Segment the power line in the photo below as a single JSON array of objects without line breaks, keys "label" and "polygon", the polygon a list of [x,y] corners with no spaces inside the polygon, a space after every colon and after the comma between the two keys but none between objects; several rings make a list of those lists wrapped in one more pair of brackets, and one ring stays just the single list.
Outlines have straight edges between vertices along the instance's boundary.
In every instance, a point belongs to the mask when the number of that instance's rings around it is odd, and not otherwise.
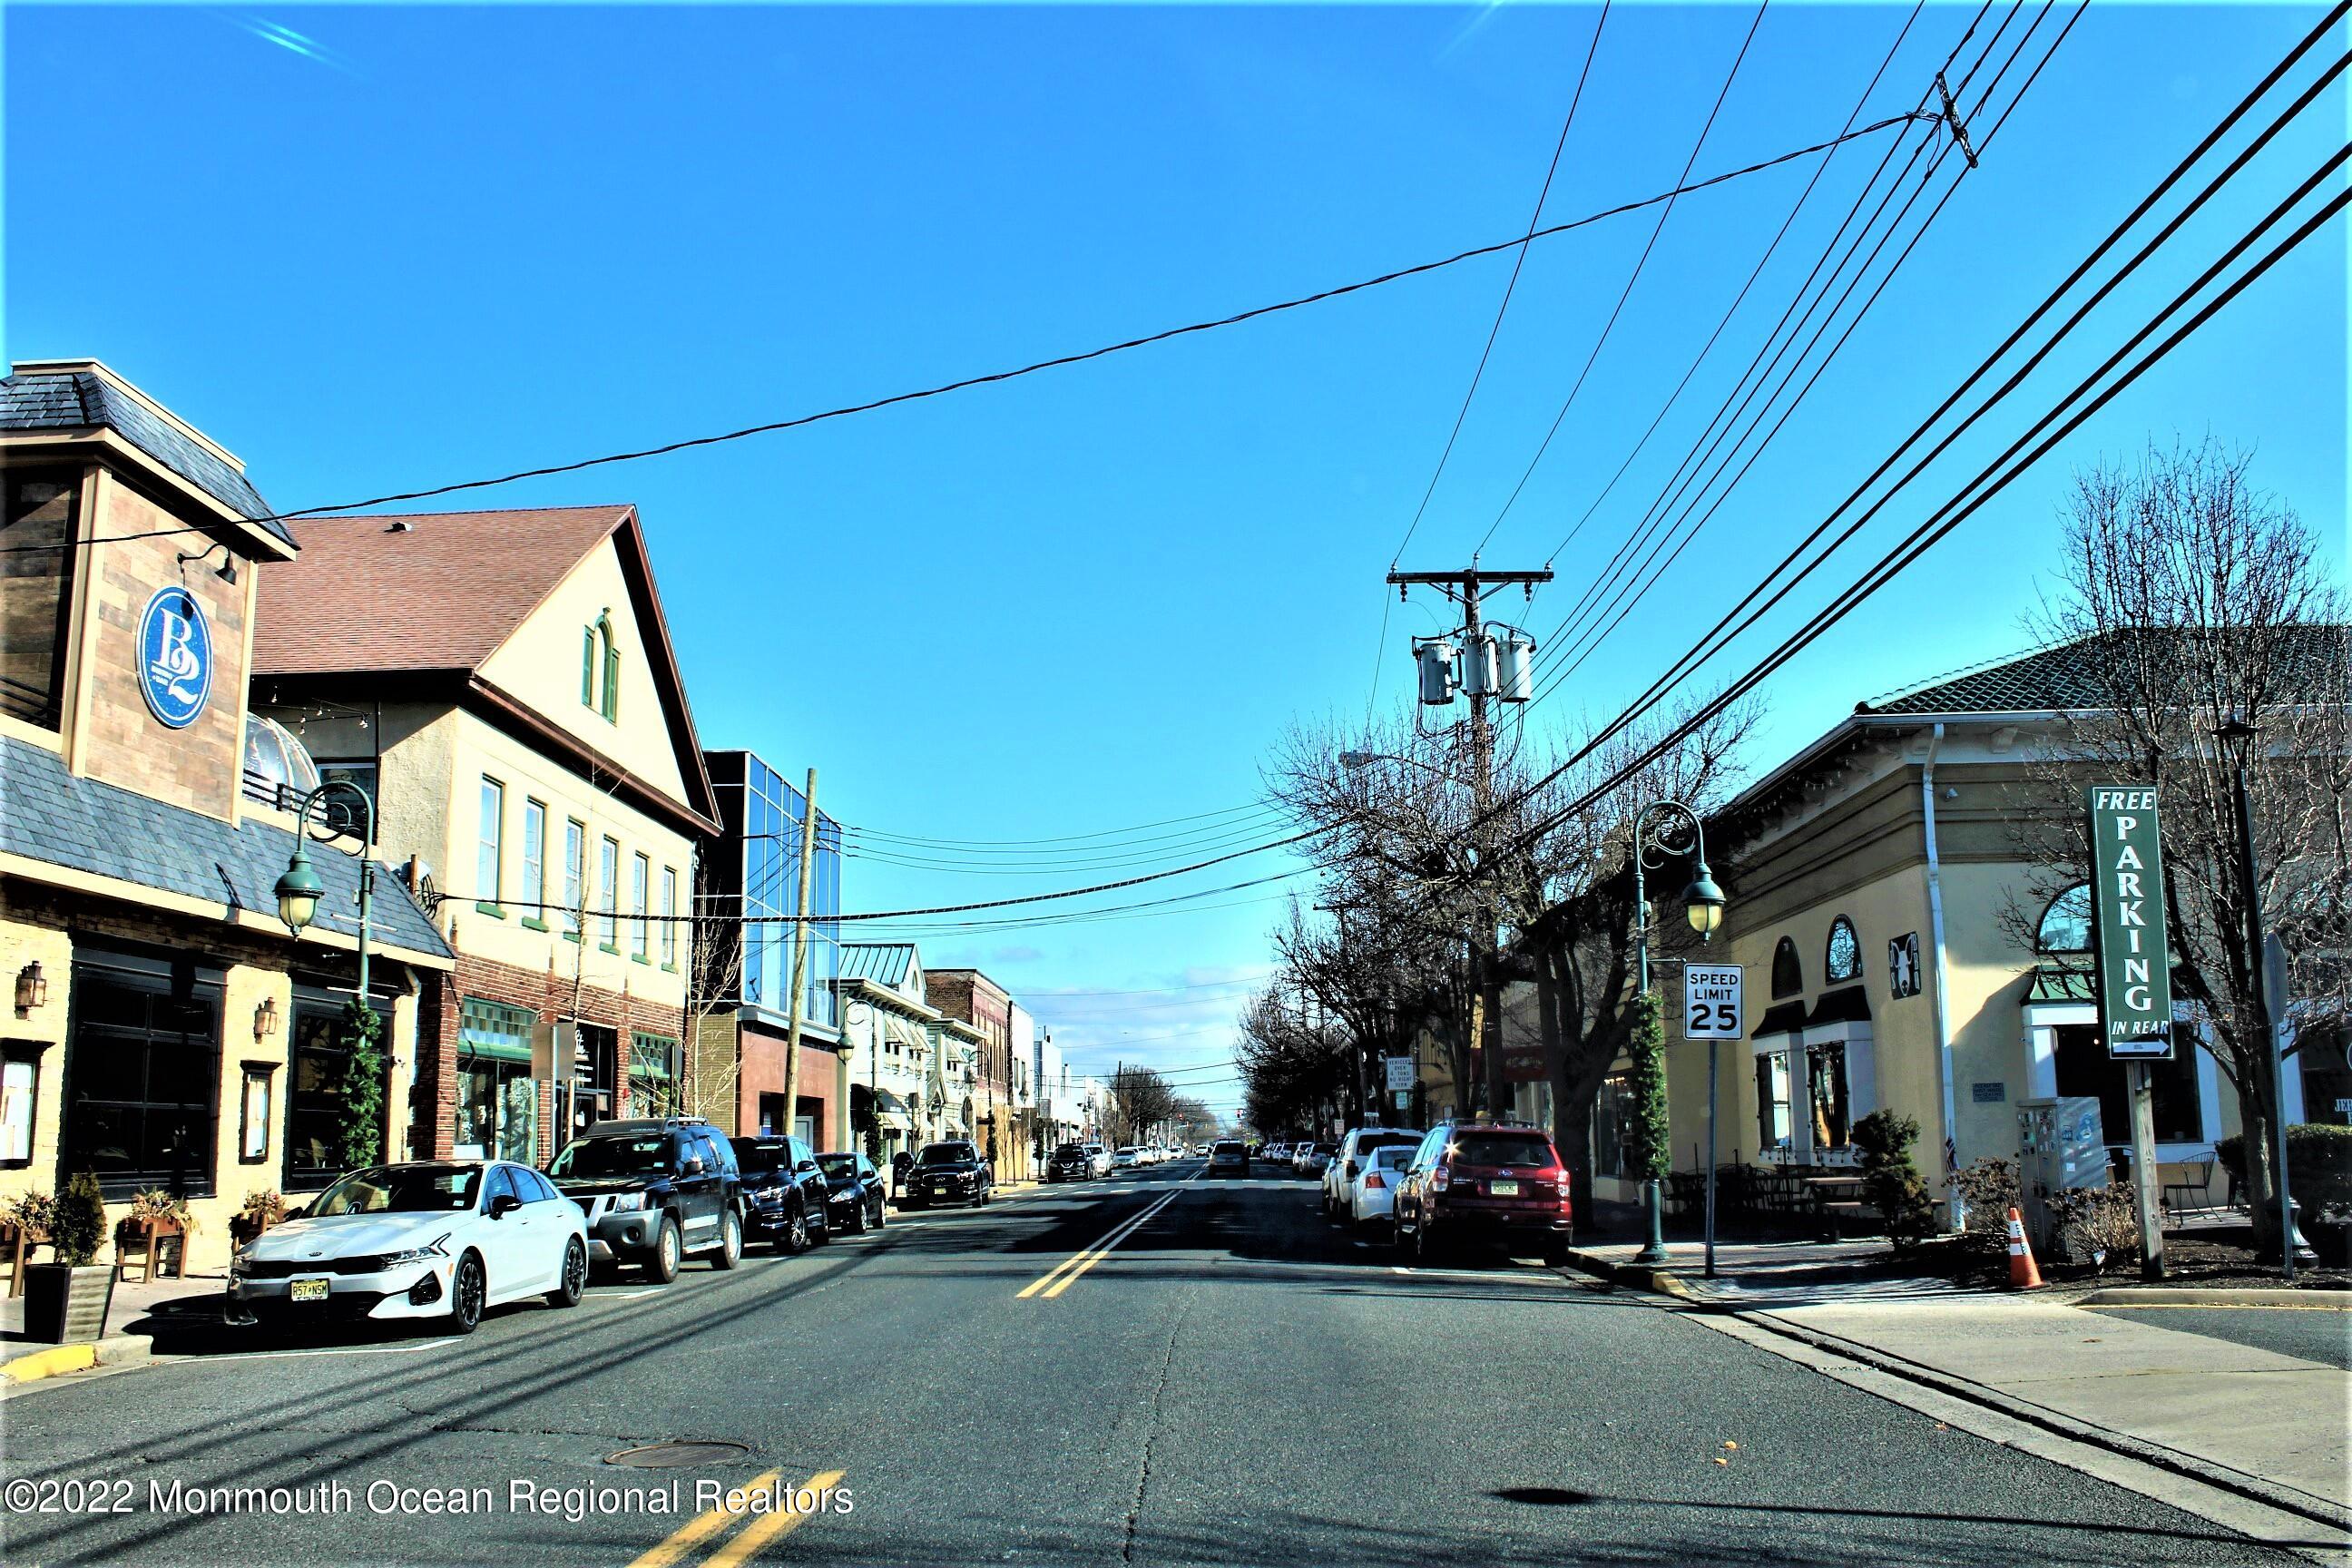
[{"label": "power line", "polygon": [[844,825],[843,834],[863,839],[869,838],[908,845],[945,848],[1015,849],[1079,843],[1086,840],[1124,837],[1149,829],[1263,812],[1270,808],[1263,800],[1245,805],[1085,834],[1031,839],[997,840],[945,838],[894,834],[873,828]]}]

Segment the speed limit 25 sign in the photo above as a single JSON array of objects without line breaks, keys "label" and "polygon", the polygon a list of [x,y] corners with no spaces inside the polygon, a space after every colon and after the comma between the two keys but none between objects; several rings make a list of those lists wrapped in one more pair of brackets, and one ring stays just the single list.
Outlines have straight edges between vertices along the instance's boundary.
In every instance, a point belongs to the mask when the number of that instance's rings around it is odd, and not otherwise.
[{"label": "speed limit 25 sign", "polygon": [[1742,1037],[1743,968],[1738,965],[1706,965],[1694,963],[1685,965],[1685,1037],[1696,1040],[1738,1039]]}]

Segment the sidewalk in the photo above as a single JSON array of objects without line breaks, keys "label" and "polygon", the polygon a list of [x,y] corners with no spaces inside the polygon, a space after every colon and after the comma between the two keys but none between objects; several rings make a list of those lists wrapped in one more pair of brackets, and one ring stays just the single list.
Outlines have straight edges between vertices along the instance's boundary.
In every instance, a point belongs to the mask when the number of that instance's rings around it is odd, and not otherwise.
[{"label": "sidewalk", "polygon": [[226,1284],[224,1276],[201,1276],[115,1284],[103,1334],[97,1342],[58,1347],[25,1337],[25,1299],[19,1296],[0,1300],[0,1383],[24,1383],[68,1373],[145,1359],[152,1345],[152,1320],[164,1314],[176,1315],[218,1309]]},{"label": "sidewalk", "polygon": [[2021,1415],[2122,1440],[2117,1446],[2186,1473],[2231,1482],[2340,1524],[2352,1518],[2351,1373],[2326,1365],[2218,1339],[2086,1311],[2065,1296],[1983,1291],[1905,1274],[1882,1239],[1840,1243],[1777,1242],[1717,1245],[1717,1279],[1705,1279],[1700,1246],[1670,1242],[1671,1264],[1656,1271],[1633,1265],[1633,1243],[1580,1248],[1577,1267],[1747,1320]]}]

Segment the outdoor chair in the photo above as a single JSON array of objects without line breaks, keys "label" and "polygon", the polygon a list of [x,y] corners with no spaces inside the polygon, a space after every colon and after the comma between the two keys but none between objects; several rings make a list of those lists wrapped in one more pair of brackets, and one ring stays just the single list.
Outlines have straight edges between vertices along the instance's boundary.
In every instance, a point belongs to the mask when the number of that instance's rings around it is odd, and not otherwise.
[{"label": "outdoor chair", "polygon": [[[2215,1159],[2209,1151],[2202,1160],[2182,1164],[2182,1179],[2163,1184],[2160,1192],[2161,1205],[2167,1210],[2177,1213],[2189,1206],[2184,1200],[2193,1193],[2200,1198],[2196,1207],[2211,1207],[2210,1183]],[[2175,1194],[2180,1194],[2183,1201],[2175,1201]]]}]

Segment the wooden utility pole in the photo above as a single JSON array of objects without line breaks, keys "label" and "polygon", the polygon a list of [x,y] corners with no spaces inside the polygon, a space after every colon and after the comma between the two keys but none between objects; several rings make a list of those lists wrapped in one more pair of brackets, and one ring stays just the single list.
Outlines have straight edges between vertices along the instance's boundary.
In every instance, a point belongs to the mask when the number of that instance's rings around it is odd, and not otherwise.
[{"label": "wooden utility pole", "polygon": [[[784,1135],[791,1136],[797,1123],[796,1078],[803,1032],[810,921],[808,916],[815,836],[817,773],[814,767],[808,769],[803,815],[794,932],[792,994],[788,1012],[788,1042],[782,1088],[785,1109]],[[822,1144],[825,1134],[819,1129],[813,1142]]]},{"label": "wooden utility pole", "polygon": [[[1469,694],[1474,805],[1471,858],[1481,884],[1470,943],[1475,996],[1471,1017],[1471,1046],[1484,1051],[1486,1104],[1490,1115],[1499,1117],[1502,1099],[1500,983],[1496,955],[1497,924],[1492,894],[1483,886],[1486,866],[1486,820],[1491,800],[1492,743],[1486,704],[1496,693],[1481,613],[1481,589],[1486,586],[1521,585],[1532,593],[1533,586],[1553,580],[1552,571],[1493,571],[1480,568],[1475,555],[1468,569],[1459,572],[1391,572],[1385,580],[1400,588],[1401,598],[1412,585],[1437,586],[1460,602],[1463,611],[1465,687]],[[1491,1046],[1485,1037],[1490,1026],[1495,1037]]]}]

